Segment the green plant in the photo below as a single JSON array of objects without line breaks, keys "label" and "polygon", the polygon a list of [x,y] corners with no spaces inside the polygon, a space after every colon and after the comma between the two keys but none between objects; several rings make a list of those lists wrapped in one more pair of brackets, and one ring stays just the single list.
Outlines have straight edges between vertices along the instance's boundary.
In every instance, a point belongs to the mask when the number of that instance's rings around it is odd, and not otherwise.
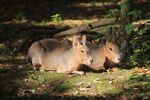
[{"label": "green plant", "polygon": [[129,23],[125,25],[125,30],[127,34],[131,34],[134,29],[134,25],[131,23]]},{"label": "green plant", "polygon": [[20,12],[19,12],[16,17],[16,19],[21,20],[22,20],[26,19],[25,14],[26,13]]},{"label": "green plant", "polygon": [[140,16],[142,12],[141,10],[132,10],[132,11],[128,13],[128,17],[129,16],[131,15],[134,20],[137,19],[141,19],[141,16]]},{"label": "green plant", "polygon": [[[142,27],[138,27],[134,25],[132,24],[134,23],[128,22],[127,22],[125,26],[125,30],[126,32],[130,37],[130,45],[132,49],[132,55],[130,57],[130,61],[133,66],[146,66],[150,67],[149,64],[150,66],[150,60],[149,62],[150,56],[148,54],[149,50],[150,52],[150,48],[149,44],[150,42],[148,38],[149,37],[148,35],[148,31],[149,29],[143,26]],[[133,10],[126,15],[132,17],[132,20],[135,21],[141,19],[141,15],[142,11],[134,9],[135,10]],[[115,17],[117,22],[120,22],[120,11],[121,13],[120,9],[111,9],[113,10],[109,10],[108,15],[108,17]],[[111,25],[112,33],[115,33],[115,35],[118,35],[118,33],[120,29],[120,27],[116,25],[113,25],[112,27]],[[125,5],[123,4],[120,5],[121,7],[122,5],[125,10]],[[137,30],[134,29],[137,28]]]},{"label": "green plant", "polygon": [[51,21],[54,22],[61,22],[62,20],[61,14],[55,14],[51,16]]},{"label": "green plant", "polygon": [[120,10],[118,9],[111,9],[108,11],[108,15],[105,16],[108,17],[113,17],[120,18],[115,16],[119,16],[120,14]]},{"label": "green plant", "polygon": [[150,50],[150,47],[148,37],[148,28],[144,28],[146,27],[142,28],[137,32],[134,32],[133,37],[133,38],[130,42],[131,45],[133,49],[133,53],[131,57],[130,58],[132,65],[137,66],[141,66],[145,65],[146,67],[150,67],[149,65],[150,63],[149,58],[150,60],[150,56],[148,54]]}]

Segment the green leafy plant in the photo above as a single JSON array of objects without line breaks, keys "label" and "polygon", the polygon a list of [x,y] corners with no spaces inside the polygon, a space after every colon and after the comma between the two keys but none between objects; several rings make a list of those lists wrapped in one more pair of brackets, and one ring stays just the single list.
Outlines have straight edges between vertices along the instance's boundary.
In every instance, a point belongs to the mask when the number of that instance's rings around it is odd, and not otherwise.
[{"label": "green leafy plant", "polygon": [[132,11],[128,13],[128,16],[132,15],[132,17],[134,20],[137,19],[141,19],[140,14],[141,16],[142,11],[140,10],[132,10]]},{"label": "green leafy plant", "polygon": [[125,25],[125,29],[127,34],[131,34],[132,30],[133,32],[134,26],[132,23],[129,23]]},{"label": "green leafy plant", "polygon": [[120,17],[118,17],[120,14],[120,10],[118,9],[111,9],[107,12],[109,13],[104,17],[115,17],[117,22],[118,21],[120,20]]},{"label": "green leafy plant", "polygon": [[[135,31],[135,28],[137,28],[133,23],[129,22],[127,22],[126,26],[125,24],[125,29],[126,33],[130,36],[130,42],[129,40],[132,50],[132,55],[130,57],[130,61],[133,66],[146,66],[146,67],[150,65],[150,60],[149,62],[150,56],[148,54],[148,53],[150,50],[149,41],[147,37],[148,37],[148,31],[149,29],[145,27],[141,27],[139,28]],[[133,10],[126,15],[132,17],[133,22],[134,21],[139,20],[141,19],[141,15],[142,11],[134,9],[135,10]],[[108,17],[115,17],[116,19],[116,21],[120,22],[120,7],[119,9],[115,9],[109,10],[107,18]],[[118,33],[120,29],[121,28],[116,25],[114,25],[110,27],[112,28],[112,33],[115,33],[115,35],[118,35],[117,31]],[[124,4],[119,5],[121,6],[125,9],[126,8]]]},{"label": "green leafy plant", "polygon": [[16,19],[21,20],[22,20],[26,19],[25,14],[26,13],[20,12],[19,12],[16,17]]},{"label": "green leafy plant", "polygon": [[117,17],[115,16],[120,14],[120,10],[118,9],[111,9],[108,11],[108,15],[112,17]]},{"label": "green leafy plant", "polygon": [[131,76],[130,76],[129,80],[134,80],[138,82],[142,81],[146,81],[149,82],[150,80],[150,75],[149,75],[142,73],[135,73]]},{"label": "green leafy plant", "polygon": [[133,54],[130,58],[132,65],[137,66],[149,65],[150,63],[149,58],[150,60],[150,56],[148,54],[149,50],[150,52],[150,47],[148,39],[148,33],[147,31],[148,29],[144,27],[145,28],[141,28],[138,32],[134,32],[133,37],[133,38],[130,42],[131,45],[133,49]]},{"label": "green leafy plant", "polygon": [[51,16],[51,21],[54,22],[61,22],[62,20],[61,14],[55,14]]}]

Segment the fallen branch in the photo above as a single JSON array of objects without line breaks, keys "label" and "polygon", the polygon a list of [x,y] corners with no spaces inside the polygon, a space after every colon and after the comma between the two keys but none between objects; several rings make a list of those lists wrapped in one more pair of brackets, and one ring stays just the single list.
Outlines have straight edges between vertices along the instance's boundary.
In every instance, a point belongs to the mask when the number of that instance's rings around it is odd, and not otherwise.
[{"label": "fallen branch", "polygon": [[141,20],[134,22],[133,21],[133,25],[146,25],[150,26],[150,19],[145,19],[147,20]]},{"label": "fallen branch", "polygon": [[60,37],[68,35],[71,35],[85,31],[88,31],[95,28],[109,25],[117,23],[115,22],[115,18],[110,18],[108,19],[104,19],[97,22],[95,22],[88,24],[79,26],[65,31],[58,33],[53,36],[53,37],[57,38],[55,37]]}]

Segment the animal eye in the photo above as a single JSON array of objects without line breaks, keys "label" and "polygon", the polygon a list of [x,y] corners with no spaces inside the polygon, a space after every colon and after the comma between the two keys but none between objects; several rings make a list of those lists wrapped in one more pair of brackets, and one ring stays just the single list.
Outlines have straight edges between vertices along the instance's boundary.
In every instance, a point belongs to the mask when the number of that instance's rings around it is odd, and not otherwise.
[{"label": "animal eye", "polygon": [[83,49],[82,51],[81,49],[81,53],[84,53]]},{"label": "animal eye", "polygon": [[108,49],[112,51],[112,48],[110,48]]}]

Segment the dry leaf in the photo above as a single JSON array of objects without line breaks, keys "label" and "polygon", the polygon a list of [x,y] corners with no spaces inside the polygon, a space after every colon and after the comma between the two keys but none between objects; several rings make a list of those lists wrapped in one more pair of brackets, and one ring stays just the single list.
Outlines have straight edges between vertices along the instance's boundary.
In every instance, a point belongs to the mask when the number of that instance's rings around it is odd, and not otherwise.
[{"label": "dry leaf", "polygon": [[145,74],[150,74],[150,70],[149,70],[145,72],[147,73]]},{"label": "dry leaf", "polygon": [[93,82],[98,83],[102,83],[99,78],[98,78],[93,81]]},{"label": "dry leaf", "polygon": [[113,81],[109,81],[109,84],[113,84]]},{"label": "dry leaf", "polygon": [[76,91],[71,93],[74,95],[78,95],[79,93],[79,91]]},{"label": "dry leaf", "polygon": [[83,91],[81,92],[85,91],[89,91],[91,89],[89,88],[80,88],[80,91]]},{"label": "dry leaf", "polygon": [[93,83],[89,82],[86,87],[87,88],[91,88],[92,84]]},{"label": "dry leaf", "polygon": [[118,78],[124,78],[124,76],[118,76]]},{"label": "dry leaf", "polygon": [[78,84],[77,82],[77,86],[79,86],[83,84],[83,82],[79,82]]}]

